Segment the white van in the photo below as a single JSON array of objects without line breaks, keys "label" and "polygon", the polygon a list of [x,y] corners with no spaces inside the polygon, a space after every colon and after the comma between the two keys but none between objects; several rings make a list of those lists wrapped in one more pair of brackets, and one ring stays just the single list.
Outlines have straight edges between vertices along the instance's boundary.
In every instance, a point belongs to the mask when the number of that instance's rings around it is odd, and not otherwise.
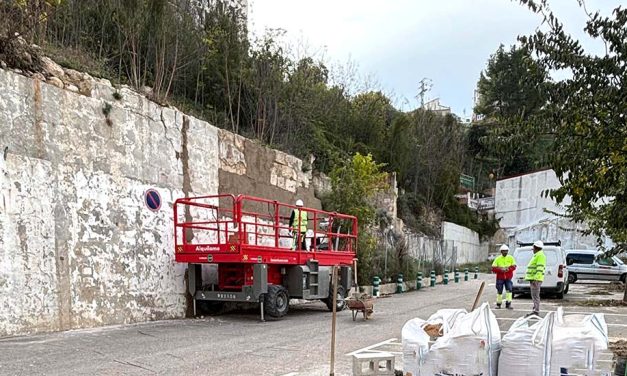
[{"label": "white van", "polygon": [[[555,294],[557,298],[562,299],[569,289],[567,264],[565,251],[561,247],[561,242],[546,242],[543,250],[546,257],[546,264],[544,280],[541,287],[541,293],[546,293]],[[529,281],[525,281],[527,266],[533,255],[532,244],[518,243],[519,247],[514,250],[513,256],[517,265],[513,279],[513,294],[530,293],[530,285]]]},{"label": "white van", "polygon": [[604,257],[602,252],[595,250],[568,250],[566,252],[569,283],[574,283],[579,280],[599,280],[620,281],[625,283],[627,279],[627,266],[617,256],[609,257]]}]

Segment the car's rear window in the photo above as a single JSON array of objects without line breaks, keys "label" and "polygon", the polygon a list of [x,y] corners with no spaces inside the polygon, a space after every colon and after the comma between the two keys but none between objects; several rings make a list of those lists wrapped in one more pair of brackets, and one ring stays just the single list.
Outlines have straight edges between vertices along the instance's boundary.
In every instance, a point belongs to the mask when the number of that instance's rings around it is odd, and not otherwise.
[{"label": "car's rear window", "polygon": [[592,254],[570,253],[567,256],[567,263],[568,265],[575,264],[593,264],[595,256]]},{"label": "car's rear window", "polygon": [[[532,258],[533,254],[532,249],[526,250],[520,250],[516,251],[514,257],[517,264],[526,266]],[[546,257],[546,261],[548,265],[553,265],[557,264],[557,252],[554,250],[544,250],[545,255]]]}]

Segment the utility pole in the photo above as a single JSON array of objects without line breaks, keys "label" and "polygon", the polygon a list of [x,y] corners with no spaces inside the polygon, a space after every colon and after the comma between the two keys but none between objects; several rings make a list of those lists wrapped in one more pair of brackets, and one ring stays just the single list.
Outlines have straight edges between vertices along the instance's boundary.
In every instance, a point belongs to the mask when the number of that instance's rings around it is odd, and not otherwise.
[{"label": "utility pole", "polygon": [[418,97],[420,97],[421,108],[424,107],[424,97],[427,92],[432,88],[432,80],[428,78],[425,77],[419,81],[419,84]]}]

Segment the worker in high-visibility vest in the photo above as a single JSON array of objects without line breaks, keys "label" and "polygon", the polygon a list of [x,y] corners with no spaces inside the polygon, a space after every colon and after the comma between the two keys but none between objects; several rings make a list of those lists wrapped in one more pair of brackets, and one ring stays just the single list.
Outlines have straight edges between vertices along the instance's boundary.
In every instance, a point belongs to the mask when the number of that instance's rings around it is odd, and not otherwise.
[{"label": "worker in high-visibility vest", "polygon": [[307,212],[302,209],[303,205],[303,201],[300,199],[298,199],[295,204],[297,206],[293,210],[290,217],[289,226],[294,238],[292,249],[296,249],[298,244],[299,249],[305,250],[306,248],[305,237],[307,230],[308,221]]},{"label": "worker in high-visibility vest", "polygon": [[506,293],[506,309],[513,309],[511,305],[513,294],[513,282],[512,284],[513,273],[516,268],[516,263],[514,258],[509,254],[509,247],[503,244],[500,248],[501,255],[495,258],[492,264],[492,270],[496,275],[496,287],[497,291],[496,308],[500,309],[502,305],[503,295],[503,290],[505,287]]},{"label": "worker in high-visibility vest", "polygon": [[533,245],[533,255],[527,267],[525,279],[530,282],[530,287],[533,304],[533,311],[525,316],[539,315],[540,307],[540,296],[541,286],[544,279],[546,264],[546,257],[543,251],[544,246],[543,242],[538,240]]}]

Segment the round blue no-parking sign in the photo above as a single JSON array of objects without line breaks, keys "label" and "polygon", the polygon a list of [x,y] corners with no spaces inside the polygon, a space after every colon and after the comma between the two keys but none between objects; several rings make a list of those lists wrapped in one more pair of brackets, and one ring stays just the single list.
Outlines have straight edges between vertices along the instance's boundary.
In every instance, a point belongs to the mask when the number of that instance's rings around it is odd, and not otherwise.
[{"label": "round blue no-parking sign", "polygon": [[145,203],[148,208],[153,211],[157,211],[160,209],[161,205],[161,198],[159,192],[154,189],[150,189],[146,191],[145,196]]}]

